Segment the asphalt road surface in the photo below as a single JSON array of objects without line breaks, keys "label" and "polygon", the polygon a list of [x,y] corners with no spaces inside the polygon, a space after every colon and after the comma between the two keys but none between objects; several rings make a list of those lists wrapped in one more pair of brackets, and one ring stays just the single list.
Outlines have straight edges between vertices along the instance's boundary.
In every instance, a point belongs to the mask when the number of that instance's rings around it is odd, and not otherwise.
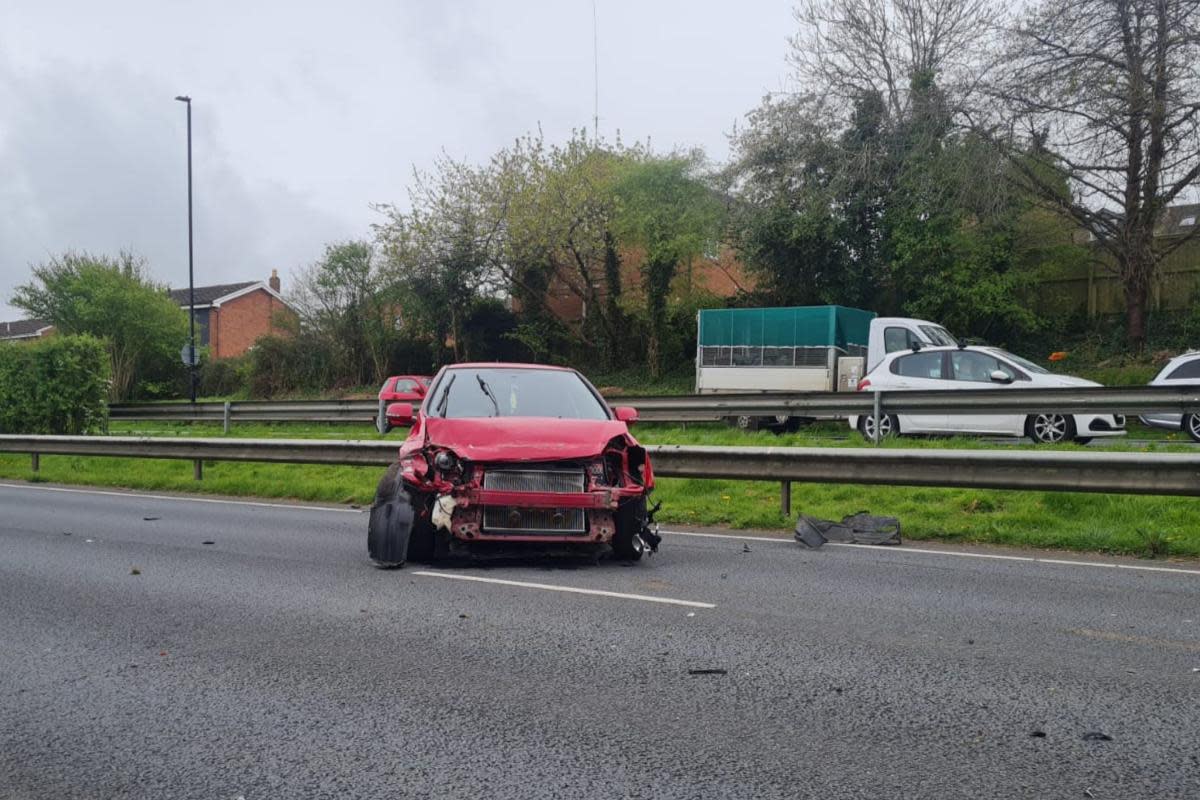
[{"label": "asphalt road surface", "polygon": [[598,798],[1197,798],[1200,792],[1200,573],[1194,566],[1128,561],[1100,563],[1176,571],[974,557],[904,549],[833,547],[808,552],[791,541],[668,534],[659,554],[638,566],[521,564],[496,567],[376,570],[365,561],[365,513],[350,511],[153,497],[26,486],[0,486],[0,796],[7,798]]}]

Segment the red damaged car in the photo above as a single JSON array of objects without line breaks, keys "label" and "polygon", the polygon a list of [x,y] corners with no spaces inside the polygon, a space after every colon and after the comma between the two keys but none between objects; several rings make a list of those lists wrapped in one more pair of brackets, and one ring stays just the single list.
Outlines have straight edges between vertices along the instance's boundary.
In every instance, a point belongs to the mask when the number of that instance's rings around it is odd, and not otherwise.
[{"label": "red damaged car", "polygon": [[455,555],[509,554],[529,547],[638,560],[647,548],[656,551],[660,538],[652,527],[653,511],[646,507],[654,476],[646,452],[630,434],[627,426],[638,418],[634,408],[610,408],[591,384],[576,370],[538,365],[506,364],[460,364],[441,369],[418,410],[408,403],[391,404],[387,416],[412,427],[399,452],[399,458],[380,481],[371,511],[367,553],[377,565],[389,567]]}]

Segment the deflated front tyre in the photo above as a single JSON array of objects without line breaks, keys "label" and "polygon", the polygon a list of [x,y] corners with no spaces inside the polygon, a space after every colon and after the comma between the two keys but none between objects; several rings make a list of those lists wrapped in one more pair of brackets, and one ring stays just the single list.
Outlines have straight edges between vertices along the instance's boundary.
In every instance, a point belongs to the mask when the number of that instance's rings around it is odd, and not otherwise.
[{"label": "deflated front tyre", "polygon": [[390,466],[380,481],[371,507],[368,531],[368,554],[372,561],[381,568],[393,568],[402,566],[406,560],[415,516],[409,496],[399,475],[400,464]]}]

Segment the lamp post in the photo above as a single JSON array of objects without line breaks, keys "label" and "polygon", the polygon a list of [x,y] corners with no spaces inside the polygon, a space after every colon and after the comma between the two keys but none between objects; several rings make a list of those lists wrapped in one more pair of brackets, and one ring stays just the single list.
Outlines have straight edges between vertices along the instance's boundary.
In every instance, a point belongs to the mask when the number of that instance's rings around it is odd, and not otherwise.
[{"label": "lamp post", "polygon": [[192,193],[192,147],[191,96],[181,95],[175,97],[175,100],[185,103],[187,108],[187,182],[188,204],[188,247],[189,269],[189,347],[188,358],[190,393],[190,402],[195,405],[197,388],[196,360],[194,285]]}]

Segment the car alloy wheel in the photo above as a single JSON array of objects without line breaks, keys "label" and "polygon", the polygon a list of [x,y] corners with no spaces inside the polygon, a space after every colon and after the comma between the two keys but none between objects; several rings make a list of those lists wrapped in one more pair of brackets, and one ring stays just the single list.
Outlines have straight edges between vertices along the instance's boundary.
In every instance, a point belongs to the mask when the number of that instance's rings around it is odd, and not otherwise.
[{"label": "car alloy wheel", "polygon": [[1200,414],[1185,414],[1183,421],[1183,428],[1194,441],[1200,442]]},{"label": "car alloy wheel", "polygon": [[1030,435],[1035,442],[1052,444],[1061,443],[1069,437],[1070,422],[1066,416],[1059,414],[1039,414],[1032,417],[1030,425]]},{"label": "car alloy wheel", "polygon": [[[890,415],[883,415],[880,422],[879,435],[880,438],[886,438],[895,433],[895,427],[893,423],[893,417]],[[862,418],[861,428],[861,432],[864,437],[869,440],[874,440],[875,436],[875,418],[872,416],[866,416]]]}]

